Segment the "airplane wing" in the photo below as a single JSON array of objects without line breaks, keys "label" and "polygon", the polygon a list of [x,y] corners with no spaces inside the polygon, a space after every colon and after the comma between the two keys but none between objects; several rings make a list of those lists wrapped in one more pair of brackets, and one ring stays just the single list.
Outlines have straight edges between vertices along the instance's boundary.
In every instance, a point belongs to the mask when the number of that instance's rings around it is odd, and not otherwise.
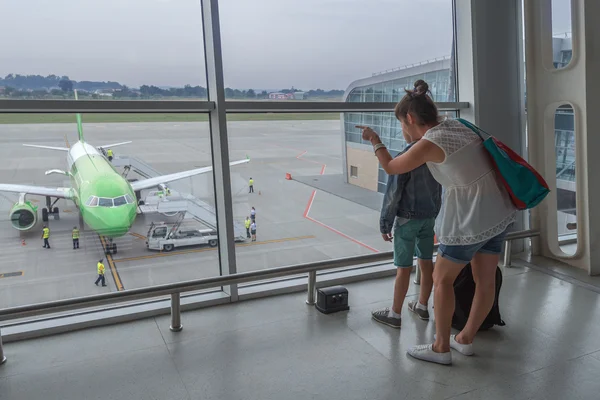
[{"label": "airplane wing", "polygon": [[128,141],[124,142],[116,143],[112,144],[108,144],[99,146],[95,146],[98,148],[107,148],[114,147],[126,144],[132,143],[132,141]]},{"label": "airplane wing", "polygon": [[37,145],[23,144],[23,146],[30,147],[46,149],[62,151],[67,152],[69,151],[69,149],[65,147],[57,147],[51,146]]},{"label": "airplane wing", "polygon": [[[131,186],[135,191],[145,189],[152,188],[165,183],[205,173],[212,171],[212,166],[205,167],[166,175],[131,182]],[[237,165],[249,162],[250,160],[247,159],[231,162],[230,165],[231,166]]]},{"label": "airplane wing", "polygon": [[9,192],[20,193],[24,193],[33,195],[48,196],[59,198],[72,199],[73,197],[71,188],[64,188],[60,187],[56,188],[52,188],[46,187],[29,185],[13,184],[0,184],[0,191]]}]

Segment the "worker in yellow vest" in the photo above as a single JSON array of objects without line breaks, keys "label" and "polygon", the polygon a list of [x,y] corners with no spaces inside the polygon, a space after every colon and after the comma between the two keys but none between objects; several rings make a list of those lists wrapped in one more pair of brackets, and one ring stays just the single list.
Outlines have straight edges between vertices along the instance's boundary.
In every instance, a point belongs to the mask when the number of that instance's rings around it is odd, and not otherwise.
[{"label": "worker in yellow vest", "polygon": [[246,216],[245,225],[246,230],[247,238],[251,238],[250,230],[251,222],[250,218]]},{"label": "worker in yellow vest", "polygon": [[73,229],[72,233],[73,245],[73,249],[79,249],[79,239],[80,235],[79,230],[76,226]]},{"label": "worker in yellow vest", "polygon": [[250,177],[249,182],[249,193],[254,193],[253,184],[254,186],[254,181],[252,177]]},{"label": "worker in yellow vest", "polygon": [[50,231],[48,227],[45,225],[43,225],[42,236],[43,241],[44,239],[44,248],[50,249],[49,240]]},{"label": "worker in yellow vest", "polygon": [[103,259],[100,259],[97,264],[97,268],[98,276],[97,280],[95,282],[96,287],[101,280],[102,283],[102,287],[107,286],[105,283],[105,267],[103,263]]},{"label": "worker in yellow vest", "polygon": [[113,153],[112,149],[108,149],[107,152],[107,156],[109,161],[112,161],[113,157]]}]

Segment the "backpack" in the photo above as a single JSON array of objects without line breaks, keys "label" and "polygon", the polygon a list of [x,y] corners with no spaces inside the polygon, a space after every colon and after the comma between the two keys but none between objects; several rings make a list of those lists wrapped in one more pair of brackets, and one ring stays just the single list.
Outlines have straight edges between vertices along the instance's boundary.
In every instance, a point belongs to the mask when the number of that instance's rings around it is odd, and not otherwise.
[{"label": "backpack", "polygon": [[[471,265],[469,262],[459,274],[454,282],[455,302],[455,309],[452,321],[452,327],[458,330],[462,330],[466,324],[468,319],[475,291],[475,283],[473,278]],[[500,315],[498,300],[503,278],[501,270],[497,266],[495,285],[495,298],[493,306],[490,312],[482,324],[479,330],[486,330],[491,328],[495,325],[504,326],[505,324]]]}]

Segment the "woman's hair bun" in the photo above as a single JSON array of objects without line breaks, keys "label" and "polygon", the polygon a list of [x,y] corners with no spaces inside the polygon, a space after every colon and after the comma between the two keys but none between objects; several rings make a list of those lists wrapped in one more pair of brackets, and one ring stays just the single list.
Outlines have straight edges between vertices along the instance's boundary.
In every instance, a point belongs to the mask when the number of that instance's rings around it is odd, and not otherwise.
[{"label": "woman's hair bun", "polygon": [[429,89],[428,84],[423,80],[417,80],[414,84],[414,86],[413,95],[418,96],[423,95],[427,93]]}]

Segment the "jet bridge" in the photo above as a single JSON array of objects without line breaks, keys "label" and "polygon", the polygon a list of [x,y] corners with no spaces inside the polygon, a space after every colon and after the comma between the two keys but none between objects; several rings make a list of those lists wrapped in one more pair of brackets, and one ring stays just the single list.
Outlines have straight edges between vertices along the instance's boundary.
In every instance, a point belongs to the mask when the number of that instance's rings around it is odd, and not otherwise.
[{"label": "jet bridge", "polygon": [[[216,213],[213,207],[190,194],[184,192],[186,185],[181,184],[181,182],[171,182],[168,186],[171,193],[167,196],[164,190],[158,190],[150,191],[144,200],[144,204],[138,206],[139,213],[148,214],[159,213],[166,216],[173,216],[179,213],[185,213],[185,218],[197,221],[209,228],[217,230]],[[144,178],[150,178],[163,175],[143,161],[135,157],[123,156],[118,156],[113,158],[112,163],[115,167],[123,167],[123,176],[126,177],[132,171]],[[234,236],[236,241],[244,241],[246,238],[246,231],[244,226],[234,221]]]}]

